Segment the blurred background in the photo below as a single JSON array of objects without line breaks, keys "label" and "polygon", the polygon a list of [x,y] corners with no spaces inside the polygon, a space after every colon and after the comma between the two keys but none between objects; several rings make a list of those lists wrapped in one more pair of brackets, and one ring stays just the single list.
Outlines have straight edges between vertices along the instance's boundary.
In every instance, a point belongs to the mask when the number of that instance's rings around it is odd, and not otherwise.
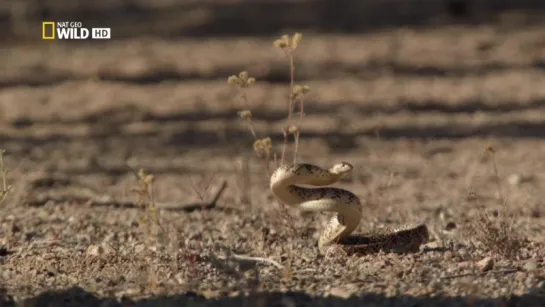
[{"label": "blurred background", "polygon": [[[287,108],[286,93],[289,82],[289,68],[284,54],[271,43],[282,34],[303,33],[304,37],[296,53],[295,82],[310,85],[302,127],[301,160],[329,163],[331,159],[378,155],[404,153],[415,144],[427,144],[432,141],[453,142],[457,148],[472,150],[484,138],[534,141],[544,136],[545,80],[545,2],[536,0],[296,0],[286,1],[230,0],[218,1],[164,0],[107,0],[85,1],[19,0],[0,2],[1,44],[0,70],[1,143],[12,155],[23,169],[36,168],[76,175],[96,174],[115,181],[126,174],[125,163],[146,166],[151,172],[169,174],[207,172],[211,169],[228,174],[232,173],[232,157],[249,160],[253,138],[246,123],[237,117],[237,111],[248,108],[252,110],[258,137],[271,136],[275,145],[281,142]],[[84,27],[110,27],[113,39],[100,41],[46,41],[41,39],[41,21],[81,21]],[[227,77],[245,70],[258,81],[248,92],[249,104],[240,101],[236,88],[226,85]],[[219,154],[231,158],[209,160]]]},{"label": "blurred background", "polygon": [[450,24],[463,24],[474,25],[493,22],[501,22],[511,26],[535,24],[542,21],[545,2],[537,0],[372,0],[361,1],[341,0],[281,0],[277,1],[245,0],[225,0],[209,1],[187,0],[125,0],[115,1],[103,0],[91,1],[19,0],[7,1],[0,1],[0,24],[3,30],[2,40],[18,40],[22,38],[31,39],[35,37],[37,23],[44,20],[73,20],[82,21],[89,26],[108,25],[115,29],[116,38],[137,37],[148,35],[175,38],[173,37],[195,36],[200,37],[250,35],[254,36],[269,35],[292,29],[308,32],[313,31],[320,33],[360,33],[401,26],[422,27],[432,27]]},{"label": "blurred background", "polygon": [[460,24],[475,25],[494,22],[503,23],[507,26],[523,26],[542,22],[545,2],[537,0],[374,0],[361,1],[341,0],[280,0],[276,1],[258,0],[225,0],[209,1],[187,0],[129,0],[111,1],[107,0],[87,1],[23,0],[2,0],[0,4],[0,24],[3,30],[1,40],[11,40],[32,39],[36,37],[37,23],[46,20],[78,20],[89,26],[108,25],[115,29],[116,38],[137,37],[148,35],[172,38],[176,37],[193,36],[203,37],[249,35],[255,36],[275,34],[292,29],[325,33],[360,33],[402,26],[419,27],[432,27],[450,24]]}]

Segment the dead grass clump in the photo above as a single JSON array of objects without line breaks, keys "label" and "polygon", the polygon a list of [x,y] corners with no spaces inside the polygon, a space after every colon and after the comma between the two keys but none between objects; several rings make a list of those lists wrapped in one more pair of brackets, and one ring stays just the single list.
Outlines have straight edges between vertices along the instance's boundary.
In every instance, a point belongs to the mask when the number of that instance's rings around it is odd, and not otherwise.
[{"label": "dead grass clump", "polygon": [[[196,281],[198,276],[198,261],[199,255],[203,254],[203,248],[199,245],[198,250],[194,251],[190,251],[184,242],[177,236],[177,232],[172,224],[161,219],[160,210],[155,202],[153,184],[154,180],[154,176],[141,169],[137,172],[133,171],[138,183],[137,187],[133,190],[138,195],[137,204],[143,211],[140,217],[139,224],[144,234],[145,255],[150,259],[155,256],[153,251],[157,251],[157,245],[163,246],[167,246],[172,262],[171,266],[173,271],[179,271],[178,262],[180,255],[180,249],[183,248],[182,257],[188,264],[188,270],[183,280],[192,281]],[[201,212],[205,212],[206,199],[208,195],[214,175],[209,178],[203,178],[197,182],[190,178],[190,185],[201,201],[203,207]],[[149,264],[147,272],[143,272],[146,276],[145,284],[154,292],[158,289],[159,280],[159,276],[156,275],[157,267]]]},{"label": "dead grass clump", "polygon": [[[501,178],[498,169],[495,156],[496,152],[492,146],[487,146],[485,153],[490,155],[495,183],[500,204],[499,209],[490,212],[483,208],[480,209],[475,221],[470,227],[469,234],[480,246],[493,253],[501,257],[509,259],[516,259],[524,245],[526,241],[516,228],[514,224],[515,216],[509,212],[508,203],[501,184]],[[478,201],[480,197],[475,193],[473,193],[474,198]]]},{"label": "dead grass clump", "polygon": [[513,217],[506,216],[504,212],[496,212],[493,214],[483,209],[479,213],[471,230],[473,238],[478,242],[487,250],[507,259],[516,259],[521,248],[524,247],[524,241],[513,225]]}]

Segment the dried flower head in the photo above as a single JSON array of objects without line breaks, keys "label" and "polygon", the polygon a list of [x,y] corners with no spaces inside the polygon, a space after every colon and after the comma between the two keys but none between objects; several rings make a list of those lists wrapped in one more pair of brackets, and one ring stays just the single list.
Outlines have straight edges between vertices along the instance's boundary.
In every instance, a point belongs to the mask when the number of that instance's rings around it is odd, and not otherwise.
[{"label": "dried flower head", "polygon": [[146,176],[145,176],[143,181],[146,185],[150,185],[153,181],[154,180],[154,176],[150,174]]},{"label": "dried flower head", "polygon": [[309,86],[305,85],[303,86],[299,85],[295,85],[292,90],[292,98],[297,99],[302,99],[310,90]]},{"label": "dried flower head", "polygon": [[228,77],[228,84],[230,85],[234,85],[238,86],[242,88],[245,88],[255,83],[256,82],[255,78],[251,77],[249,77],[248,73],[245,71],[241,71],[238,76],[234,75]]},{"label": "dried flower head", "polygon": [[270,138],[271,137],[264,137],[266,138],[259,139],[254,142],[253,146],[254,150],[260,158],[261,157],[269,157],[271,152],[272,152],[272,142]]},{"label": "dried flower head", "polygon": [[141,168],[139,170],[137,175],[139,179],[143,184],[150,185],[154,179],[154,176],[145,172],[145,170]]},{"label": "dried flower head", "polygon": [[290,37],[290,36],[286,34],[282,35],[279,39],[275,40],[273,43],[274,46],[281,49],[285,51],[288,49],[287,51],[292,52],[296,50],[303,36],[301,33],[297,32]]},{"label": "dried flower head", "polygon": [[270,137],[266,137],[262,139],[263,145],[268,151],[271,151],[272,149],[272,141]]},{"label": "dried flower head", "polygon": [[290,125],[287,129],[287,131],[291,134],[295,134],[299,132],[299,127],[296,125]]},{"label": "dried flower head", "polygon": [[240,80],[244,83],[247,83],[249,75],[248,77],[248,75],[247,71],[244,71],[240,72],[238,76]]},{"label": "dried flower head", "polygon": [[239,117],[246,120],[251,120],[252,118],[252,114],[250,110],[243,110],[238,112]]},{"label": "dried flower head", "polygon": [[288,35],[287,34],[283,34],[280,39],[275,40],[273,43],[274,46],[281,49],[284,49],[290,46],[290,39]]},{"label": "dried flower head", "polygon": [[292,37],[291,44],[291,48],[294,50],[298,47],[299,43],[301,40],[303,36],[301,33],[297,32]]},{"label": "dried flower head", "polygon": [[231,76],[229,76],[227,82],[230,85],[235,85],[239,86],[242,85],[242,81],[237,76],[233,75]]}]

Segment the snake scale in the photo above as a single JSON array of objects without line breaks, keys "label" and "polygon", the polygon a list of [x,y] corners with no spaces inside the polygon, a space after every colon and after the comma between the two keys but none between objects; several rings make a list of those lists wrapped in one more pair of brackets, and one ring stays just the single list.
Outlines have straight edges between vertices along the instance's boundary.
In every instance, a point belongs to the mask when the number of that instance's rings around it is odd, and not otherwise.
[{"label": "snake scale", "polygon": [[[338,181],[345,175],[352,171],[353,167],[349,162],[339,162],[329,169],[324,169],[311,164],[286,164],[279,167],[271,174],[270,185],[272,193],[279,201],[307,212],[331,212],[335,213],[319,236],[318,248],[321,253],[325,253],[329,247],[338,247],[350,255],[354,254],[361,255],[379,252],[379,251],[404,253],[418,251],[420,246],[428,241],[429,237],[428,229],[426,224],[404,225],[394,228],[383,228],[367,233],[353,233],[359,224],[362,216],[362,205],[359,198],[350,191],[338,188],[324,187]],[[306,188],[299,185],[306,185],[317,186],[317,188]]]}]

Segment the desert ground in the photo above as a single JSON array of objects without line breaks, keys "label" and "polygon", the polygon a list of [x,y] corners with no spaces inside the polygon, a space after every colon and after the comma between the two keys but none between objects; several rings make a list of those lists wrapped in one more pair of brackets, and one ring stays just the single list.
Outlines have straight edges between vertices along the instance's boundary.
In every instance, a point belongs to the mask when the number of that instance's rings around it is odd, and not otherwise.
[{"label": "desert ground", "polygon": [[[271,136],[275,152],[281,151],[288,107],[289,65],[283,53],[271,44],[278,36],[172,40],[147,38],[73,44],[50,43],[9,45],[2,49],[0,78],[1,140],[10,191],[0,207],[0,284],[5,306],[249,306],[541,306],[545,300],[544,202],[545,168],[545,30],[541,25],[514,28],[486,25],[391,30],[355,35],[305,33],[295,55],[295,84],[310,86],[305,99],[297,160],[327,168],[342,160],[354,164],[353,174],[334,186],[353,191],[362,200],[364,216],[357,231],[365,232],[405,223],[427,223],[431,241],[413,254],[380,253],[362,256],[320,255],[316,248],[317,237],[330,215],[302,213],[279,205],[269,190],[269,177],[264,162],[252,150],[254,139],[247,123],[237,115],[238,110],[251,109],[257,138]],[[257,82],[247,89],[248,104],[242,101],[236,88],[227,84],[227,77],[246,70]],[[131,170],[151,173],[155,207],[139,205],[141,181]],[[163,209],[162,204],[183,206],[209,202],[225,182],[225,187],[214,205],[186,211]],[[294,144],[290,135],[286,161],[293,161]],[[239,260],[236,255],[264,258],[268,261]]]}]

